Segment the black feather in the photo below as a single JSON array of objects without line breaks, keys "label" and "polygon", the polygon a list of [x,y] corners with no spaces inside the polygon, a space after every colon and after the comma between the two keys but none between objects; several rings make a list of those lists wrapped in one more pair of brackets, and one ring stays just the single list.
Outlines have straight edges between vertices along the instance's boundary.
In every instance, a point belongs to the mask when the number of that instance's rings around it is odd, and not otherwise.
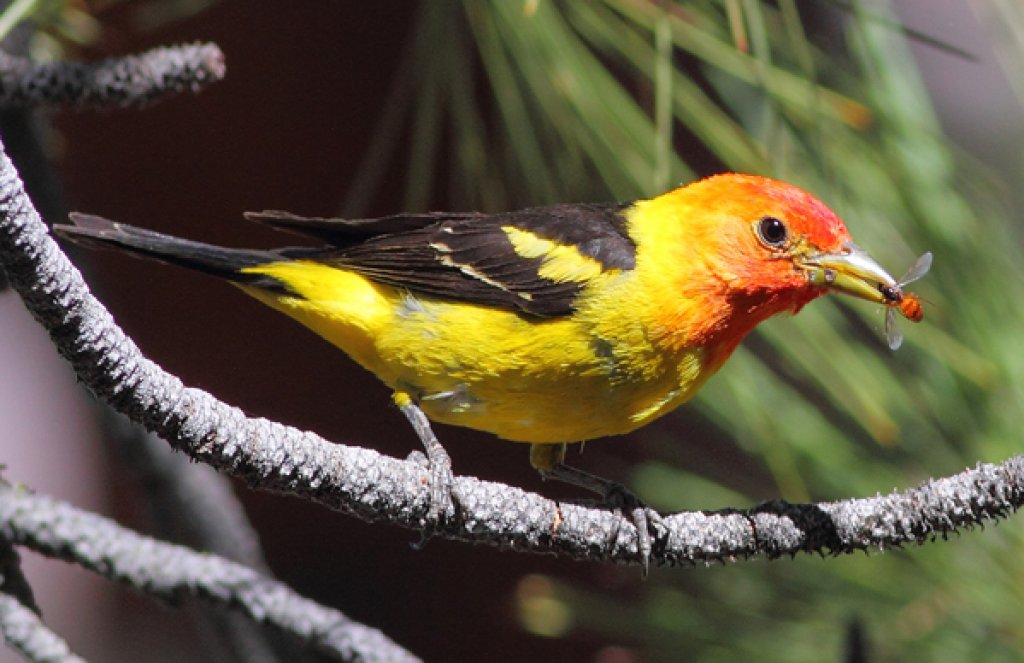
[{"label": "black feather", "polygon": [[273,251],[224,248],[204,243],[179,238],[117,222],[98,216],[73,212],[69,215],[72,225],[54,224],[53,231],[56,235],[69,239],[79,244],[124,250],[130,254],[182,266],[237,282],[244,283],[283,294],[296,295],[284,283],[264,275],[240,273],[241,269],[280,260],[281,256]]},{"label": "black feather", "polygon": [[289,259],[312,260],[354,271],[372,280],[432,297],[511,309],[529,315],[548,318],[572,314],[576,297],[585,284],[577,281],[555,281],[540,275],[544,257],[527,258],[517,254],[504,228],[513,227],[560,244],[576,247],[580,254],[596,260],[603,269],[633,270],[636,247],[628,235],[623,212],[630,204],[565,204],[490,215],[475,212],[402,214],[372,219],[346,219],[298,216],[287,212],[271,211],[245,214],[247,218],[283,230],[310,236],[329,244],[319,248],[287,248],[270,251],[230,249],[168,236],[95,216],[75,213],[70,216],[73,225],[55,225],[55,233],[81,243],[104,245],[293,296],[286,284],[267,276],[239,273],[242,268]]},{"label": "black feather", "polygon": [[322,253],[287,251],[281,255],[321,261],[358,272],[375,281],[440,298],[508,308],[539,317],[554,317],[572,314],[575,297],[585,284],[577,282],[558,282],[539,276],[543,258],[524,258],[516,253],[503,227],[511,226],[561,244],[575,246],[581,254],[594,259],[605,269],[632,269],[635,265],[635,245],[628,236],[623,211],[629,204],[566,204],[491,215],[476,213],[445,213],[403,214],[379,218],[354,220],[300,217],[286,212],[249,213],[247,217],[276,227],[313,236],[330,243],[334,249],[324,249]]}]

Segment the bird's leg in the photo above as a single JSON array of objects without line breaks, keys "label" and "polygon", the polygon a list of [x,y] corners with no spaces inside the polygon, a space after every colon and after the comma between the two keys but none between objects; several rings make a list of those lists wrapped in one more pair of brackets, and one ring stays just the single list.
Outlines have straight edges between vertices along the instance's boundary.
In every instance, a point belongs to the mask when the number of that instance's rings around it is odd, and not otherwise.
[{"label": "bird's leg", "polygon": [[406,392],[397,391],[393,394],[393,399],[412,426],[425,449],[431,475],[430,496],[430,505],[427,515],[428,525],[437,524],[443,516],[452,516],[455,512],[453,493],[453,477],[451,460],[448,454],[435,435],[425,414]]},{"label": "bird's leg", "polygon": [[641,560],[643,577],[647,577],[652,549],[651,528],[664,527],[660,514],[648,506],[622,484],[589,473],[564,463],[567,444],[533,444],[530,451],[531,464],[539,471],[543,478],[565,482],[601,495],[606,505],[626,514],[636,527],[638,538],[638,550]]}]

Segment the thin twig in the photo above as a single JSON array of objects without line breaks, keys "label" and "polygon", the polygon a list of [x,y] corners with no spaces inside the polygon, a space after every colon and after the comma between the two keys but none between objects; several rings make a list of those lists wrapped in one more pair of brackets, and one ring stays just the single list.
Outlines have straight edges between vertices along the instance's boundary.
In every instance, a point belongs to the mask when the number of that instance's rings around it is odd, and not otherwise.
[{"label": "thin twig", "polygon": [[[80,276],[54,242],[26,196],[10,161],[0,150],[0,263],[32,314],[49,331],[59,351],[70,361],[82,381],[97,395],[195,459],[247,480],[253,486],[300,496],[368,520],[383,520],[423,531],[429,506],[429,472],[419,462],[397,460],[367,449],[329,443],[318,436],[263,419],[251,418],[200,390],[183,386],[180,380],[144,357],[87,289]],[[747,512],[683,513],[664,518],[668,530],[657,534],[654,563],[674,565],[764,555],[770,557],[801,552],[842,552],[914,542],[1004,515],[1021,505],[1024,488],[1024,457],[1016,457],[998,466],[987,465],[892,496],[816,505],[773,504]],[[636,529],[618,513],[598,508],[555,502],[516,488],[467,477],[455,477],[454,486],[460,508],[453,518],[429,526],[432,534],[530,552],[554,552],[578,559],[638,564]]]},{"label": "thin twig", "polygon": [[148,594],[175,603],[186,597],[193,597],[224,607],[241,610],[252,619],[292,634],[321,652],[345,661],[414,661],[419,660],[377,630],[352,621],[337,611],[301,597],[288,587],[249,568],[214,555],[198,553],[181,546],[160,542],[133,532],[103,517],[83,511],[60,501],[0,481],[0,536],[47,556],[78,564],[108,578],[122,582]]},{"label": "thin twig", "polygon": [[0,107],[38,106],[43,104],[89,108],[125,107],[146,105],[186,91],[197,92],[212,83],[221,80],[225,74],[224,55],[213,43],[183,45],[156,48],[141,54],[107,59],[93,63],[59,61],[39,63],[0,51]]}]

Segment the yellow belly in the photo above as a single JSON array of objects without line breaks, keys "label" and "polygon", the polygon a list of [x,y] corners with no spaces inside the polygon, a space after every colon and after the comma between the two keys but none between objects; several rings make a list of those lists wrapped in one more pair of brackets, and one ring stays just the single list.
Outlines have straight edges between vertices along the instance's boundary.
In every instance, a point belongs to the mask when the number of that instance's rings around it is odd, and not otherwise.
[{"label": "yellow belly", "polygon": [[372,282],[356,274],[309,263],[279,263],[255,268],[286,283],[303,297],[290,297],[242,286],[248,293],[292,317],[337,346],[395,390],[409,393],[432,420],[490,432],[509,440],[534,443],[572,442],[628,432],[675,408],[697,391],[710,372],[703,370],[704,354],[699,348],[669,354],[653,346],[636,323],[617,314],[604,316],[599,301],[588,307],[582,297],[579,313],[571,318],[544,320],[527,318],[507,310],[423,298]]}]

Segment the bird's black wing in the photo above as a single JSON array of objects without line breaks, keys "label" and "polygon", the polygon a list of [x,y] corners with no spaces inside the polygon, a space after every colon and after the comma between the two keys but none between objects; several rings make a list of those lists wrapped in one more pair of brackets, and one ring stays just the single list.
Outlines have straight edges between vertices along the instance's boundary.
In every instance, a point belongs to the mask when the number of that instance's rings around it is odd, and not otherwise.
[{"label": "bird's black wing", "polygon": [[350,269],[376,281],[438,298],[513,309],[534,316],[549,318],[571,314],[577,293],[587,284],[586,276],[558,275],[544,269],[556,249],[570,247],[576,251],[568,260],[563,253],[561,265],[577,260],[600,271],[633,269],[636,247],[627,234],[623,212],[628,204],[566,204],[491,215],[464,213],[405,214],[369,220],[309,219],[275,212],[249,216],[279,228],[301,232],[329,242],[334,247],[313,252],[309,250],[282,251],[283,256],[318,260]]}]

